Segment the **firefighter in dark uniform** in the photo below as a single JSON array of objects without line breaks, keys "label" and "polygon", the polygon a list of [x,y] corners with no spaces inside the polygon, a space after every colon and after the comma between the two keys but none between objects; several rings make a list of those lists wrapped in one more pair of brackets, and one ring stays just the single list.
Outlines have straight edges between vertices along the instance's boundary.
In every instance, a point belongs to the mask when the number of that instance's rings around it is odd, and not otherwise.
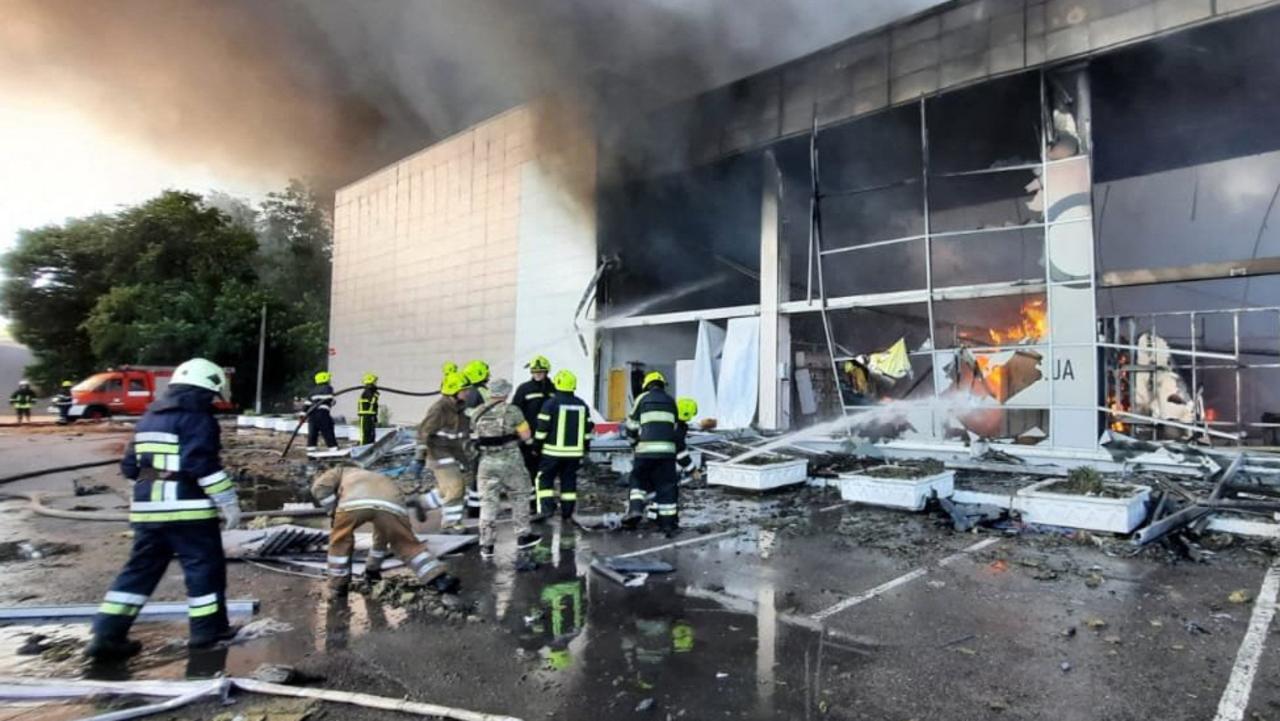
[{"label": "firefighter in dark uniform", "polygon": [[331,412],[335,401],[330,372],[322,371],[314,375],[315,384],[308,399],[306,408],[308,432],[307,452],[316,452],[318,439],[322,437],[328,449],[338,449]]},{"label": "firefighter in dark uniform", "polygon": [[191,648],[208,647],[233,635],[226,609],[226,569],[218,518],[220,512],[229,530],[238,527],[241,514],[234,484],[220,462],[220,429],[212,409],[216,397],[229,397],[227,374],[212,361],[196,358],[177,366],[164,396],[152,404],[136,426],[134,437],[121,462],[122,475],[134,481],[130,518],[134,536],[130,557],[107,593],[93,622],[93,638],[85,653],[94,659],[124,659],[139,652],[141,644],[126,637],[135,619],[176,555],[181,565],[186,582]]},{"label": "firefighter in dark uniform", "polygon": [[[539,410],[534,438],[541,458],[536,482],[537,518],[543,520],[549,518],[559,505],[562,520],[572,519],[576,506],[576,475],[588,448],[588,439],[593,428],[588,405],[575,395],[577,380],[572,372],[562,369],[553,378],[554,393]],[[556,485],[558,479],[560,484],[558,495]]]},{"label": "firefighter in dark uniform", "polygon": [[361,446],[375,443],[375,433],[378,420],[380,394],[377,386],[378,376],[373,373],[366,373],[362,380],[364,387],[362,392],[357,401],[357,413]]},{"label": "firefighter in dark uniform", "polygon": [[24,420],[29,423],[31,419],[31,410],[34,405],[36,400],[36,396],[28,381],[22,380],[19,384],[17,389],[11,394],[9,401],[16,413],[18,423],[21,424]]},{"label": "firefighter in dark uniform", "polygon": [[57,408],[59,415],[58,425],[64,425],[70,423],[70,410],[74,404],[74,400],[71,391],[74,385],[72,381],[68,380],[63,380],[60,385],[60,390],[53,400],[53,405]]},{"label": "firefighter in dark uniform", "polygon": [[[517,388],[511,402],[520,409],[531,428],[536,428],[537,416],[546,400],[554,393],[554,387],[549,377],[551,366],[550,361],[543,356],[536,356],[525,366],[531,371],[531,378]],[[539,462],[538,457],[532,444],[520,446],[524,463],[531,480],[536,478]]]},{"label": "firefighter in dark uniform", "polygon": [[647,374],[643,382],[643,392],[636,399],[624,430],[634,446],[634,464],[631,472],[628,508],[623,520],[625,526],[634,528],[643,519],[651,492],[659,529],[672,535],[678,528],[678,477],[675,462],[678,454],[677,431],[678,415],[676,402],[666,391],[666,379],[660,372],[655,371]]}]

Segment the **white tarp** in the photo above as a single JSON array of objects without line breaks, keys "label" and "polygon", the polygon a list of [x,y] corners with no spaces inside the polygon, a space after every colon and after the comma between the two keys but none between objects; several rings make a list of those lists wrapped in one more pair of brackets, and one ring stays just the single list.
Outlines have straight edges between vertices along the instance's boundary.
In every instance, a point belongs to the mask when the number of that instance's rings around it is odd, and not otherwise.
[{"label": "white tarp", "polygon": [[699,405],[698,418],[718,418],[716,374],[725,342],[725,331],[707,321],[699,321],[692,378],[688,387],[680,386],[679,393],[683,396],[693,398]]},{"label": "white tarp", "polygon": [[759,364],[759,318],[730,318],[728,325],[718,379],[717,396],[718,428],[748,428],[755,418],[758,398]]}]

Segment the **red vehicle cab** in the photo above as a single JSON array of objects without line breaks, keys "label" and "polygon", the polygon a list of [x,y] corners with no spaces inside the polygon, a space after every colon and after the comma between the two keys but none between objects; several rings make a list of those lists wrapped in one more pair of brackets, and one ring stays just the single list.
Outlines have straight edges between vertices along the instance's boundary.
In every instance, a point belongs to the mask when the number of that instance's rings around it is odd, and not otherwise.
[{"label": "red vehicle cab", "polygon": [[[73,418],[98,419],[118,415],[142,415],[150,404],[165,392],[175,367],[161,366],[125,366],[118,369],[112,369],[94,374],[73,387],[71,391],[73,402],[69,415]],[[227,413],[235,409],[230,399],[219,399],[214,405],[216,410]],[[233,369],[225,369],[229,377],[233,375]]]}]

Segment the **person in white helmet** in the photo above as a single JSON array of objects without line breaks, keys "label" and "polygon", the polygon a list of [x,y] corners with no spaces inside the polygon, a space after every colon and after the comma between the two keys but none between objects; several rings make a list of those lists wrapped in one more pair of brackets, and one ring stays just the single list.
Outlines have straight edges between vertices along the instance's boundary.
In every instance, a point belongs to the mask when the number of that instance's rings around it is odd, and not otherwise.
[{"label": "person in white helmet", "polygon": [[142,644],[127,638],[132,623],[176,556],[181,564],[188,594],[189,647],[208,647],[233,636],[226,609],[226,566],[218,520],[220,513],[229,530],[238,527],[241,513],[234,484],[220,462],[220,429],[213,413],[214,399],[230,397],[226,372],[213,362],[198,357],[176,367],[165,395],[152,404],[137,424],[134,436],[121,461],[122,474],[134,482],[130,518],[134,536],[130,557],[109,590],[93,622],[93,638],[85,654],[99,660],[123,659],[138,653]]}]

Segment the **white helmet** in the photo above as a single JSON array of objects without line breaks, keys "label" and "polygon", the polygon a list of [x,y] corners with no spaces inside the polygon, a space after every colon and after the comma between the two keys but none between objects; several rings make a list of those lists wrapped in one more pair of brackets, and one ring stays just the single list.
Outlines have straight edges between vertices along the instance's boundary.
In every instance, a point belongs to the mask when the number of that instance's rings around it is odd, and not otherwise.
[{"label": "white helmet", "polygon": [[170,383],[172,385],[191,385],[215,392],[225,399],[229,398],[230,390],[227,375],[221,367],[211,361],[201,358],[194,358],[183,363],[174,370]]},{"label": "white helmet", "polygon": [[25,379],[20,380],[20,381],[18,385],[21,387],[26,387],[30,385],[29,381]]}]

